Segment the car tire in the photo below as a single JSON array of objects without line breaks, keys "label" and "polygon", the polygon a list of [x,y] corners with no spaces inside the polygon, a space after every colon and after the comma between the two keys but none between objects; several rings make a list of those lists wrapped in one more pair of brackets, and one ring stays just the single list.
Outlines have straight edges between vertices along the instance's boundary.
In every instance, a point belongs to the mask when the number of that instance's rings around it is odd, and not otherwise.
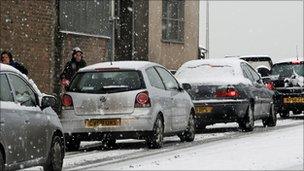
[{"label": "car tire", "polygon": [[0,171],[4,171],[4,167],[5,165],[4,160],[4,156],[0,150]]},{"label": "car tire", "polygon": [[66,138],[66,140],[65,147],[67,151],[75,151],[79,150],[81,141],[73,138]]},{"label": "car tire", "polygon": [[163,121],[159,115],[158,115],[155,122],[152,133],[148,136],[146,141],[148,146],[148,148],[154,149],[161,148],[163,144],[164,128]]},{"label": "car tire", "polygon": [[277,120],[277,116],[274,110],[274,106],[272,105],[271,104],[269,111],[270,109],[269,114],[269,116],[267,118],[263,119],[262,120],[263,125],[264,127],[269,126],[267,127],[272,127],[276,126]]},{"label": "car tire", "polygon": [[62,169],[64,154],[64,143],[61,137],[57,136],[54,136],[52,142],[50,151],[46,162],[43,167],[44,169],[44,171],[61,171]]},{"label": "car tire", "polygon": [[192,112],[189,116],[189,119],[188,124],[186,130],[182,133],[178,135],[181,141],[184,142],[184,141],[188,142],[192,142],[194,140],[195,136],[195,123],[194,118]]},{"label": "car tire", "polygon": [[253,131],[254,127],[254,115],[253,106],[251,105],[249,105],[248,109],[247,109],[245,117],[240,120],[238,124],[239,124],[240,129],[242,129],[242,131],[248,132]]},{"label": "car tire", "polygon": [[284,119],[289,118],[289,111],[283,111],[279,114],[280,116],[280,117]]}]

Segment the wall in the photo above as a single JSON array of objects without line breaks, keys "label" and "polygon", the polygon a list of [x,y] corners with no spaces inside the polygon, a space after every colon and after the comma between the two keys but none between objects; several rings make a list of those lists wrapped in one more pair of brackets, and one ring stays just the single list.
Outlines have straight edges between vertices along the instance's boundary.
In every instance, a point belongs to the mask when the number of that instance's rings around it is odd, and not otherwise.
[{"label": "wall", "polygon": [[29,72],[29,77],[33,79],[41,90],[45,92],[52,92],[53,86],[52,79],[53,67],[52,67],[54,56],[53,57],[54,45],[54,28],[56,16],[55,0],[42,1],[18,0],[1,0],[1,8],[0,43],[1,51],[6,50],[10,50],[16,60],[21,62],[25,65]]},{"label": "wall", "polygon": [[185,0],[185,22],[184,29],[185,27],[184,43],[165,43],[161,41],[162,39],[162,1],[149,1],[149,56],[149,60],[159,63],[163,65],[169,69],[178,69],[179,66],[185,62],[192,59],[197,59],[198,53],[199,31],[199,1],[195,1]]}]

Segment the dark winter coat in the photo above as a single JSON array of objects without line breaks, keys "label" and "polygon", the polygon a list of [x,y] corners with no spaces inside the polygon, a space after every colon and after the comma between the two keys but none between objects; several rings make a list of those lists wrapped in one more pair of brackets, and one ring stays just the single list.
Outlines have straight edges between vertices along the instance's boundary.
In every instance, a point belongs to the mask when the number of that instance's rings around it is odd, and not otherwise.
[{"label": "dark winter coat", "polygon": [[11,60],[9,64],[10,65],[17,69],[22,73],[26,75],[28,74],[28,70],[24,67],[25,66],[20,63],[16,61],[12,60]]},{"label": "dark winter coat", "polygon": [[72,58],[69,62],[67,62],[63,71],[61,75],[60,76],[61,80],[64,79],[66,79],[70,81],[79,69],[85,67],[86,65],[86,63],[82,58],[80,62],[78,62],[74,59],[76,58]]}]

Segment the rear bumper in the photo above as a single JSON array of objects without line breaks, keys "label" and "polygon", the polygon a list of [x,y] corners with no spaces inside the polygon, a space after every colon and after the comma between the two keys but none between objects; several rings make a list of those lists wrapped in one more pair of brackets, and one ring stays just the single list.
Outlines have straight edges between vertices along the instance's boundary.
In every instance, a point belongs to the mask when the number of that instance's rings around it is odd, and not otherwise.
[{"label": "rear bumper", "polygon": [[[101,136],[106,133],[113,133],[121,135],[125,132],[127,136],[127,132],[140,132],[151,131],[153,128],[153,123],[154,125],[152,114],[150,113],[150,109],[138,109],[132,114],[108,115],[75,115],[74,110],[69,110],[63,111],[62,115],[60,120],[62,124],[64,133],[67,135],[74,135],[72,134],[82,135],[90,139],[96,135]],[[121,119],[120,125],[110,126],[86,127],[85,121],[89,119]],[[90,136],[88,135],[93,134]]]},{"label": "rear bumper", "polygon": [[284,102],[284,98],[296,98],[294,97],[300,98],[304,98],[304,94],[280,94],[276,93],[276,95],[274,97],[274,102],[275,108],[278,113],[280,113],[288,111],[293,111],[295,112],[304,111],[304,102],[298,102],[286,103]]},{"label": "rear bumper", "polygon": [[[207,125],[217,123],[221,123],[234,122],[241,118],[244,118],[247,109],[249,104],[249,101],[244,99],[245,100],[233,100],[213,101],[207,101],[209,100],[201,101],[196,101],[195,100],[194,105],[196,109],[196,113],[195,117],[196,125],[202,125],[200,124]],[[198,106],[199,107],[212,107],[212,111],[211,112],[207,112],[201,113],[197,111]]]}]

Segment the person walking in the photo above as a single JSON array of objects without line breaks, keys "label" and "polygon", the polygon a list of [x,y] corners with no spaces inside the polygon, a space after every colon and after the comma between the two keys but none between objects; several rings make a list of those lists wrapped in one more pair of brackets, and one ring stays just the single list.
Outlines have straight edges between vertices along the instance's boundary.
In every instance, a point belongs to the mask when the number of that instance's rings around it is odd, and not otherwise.
[{"label": "person walking", "polygon": [[86,63],[84,59],[83,58],[83,54],[82,50],[78,47],[74,47],[76,48],[73,48],[72,56],[71,60],[67,62],[61,75],[60,76],[61,83],[64,87],[69,85],[70,82],[73,77],[79,69],[85,67],[86,65]]},{"label": "person walking", "polygon": [[22,73],[26,75],[28,74],[28,70],[25,67],[25,66],[18,62],[14,60],[12,54],[8,51],[3,51],[1,54],[1,63],[5,64],[10,65],[17,69]]}]

